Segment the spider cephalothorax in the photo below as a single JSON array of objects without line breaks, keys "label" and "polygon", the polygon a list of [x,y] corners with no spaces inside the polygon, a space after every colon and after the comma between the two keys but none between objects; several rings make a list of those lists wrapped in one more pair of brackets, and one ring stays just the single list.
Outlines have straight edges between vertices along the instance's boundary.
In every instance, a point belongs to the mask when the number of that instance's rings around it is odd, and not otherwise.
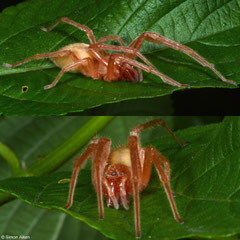
[{"label": "spider cephalothorax", "polygon": [[128,202],[129,196],[132,192],[132,188],[130,180],[131,178],[131,172],[130,167],[126,166],[122,164],[114,164],[109,166],[105,173],[103,177],[103,192],[107,199],[107,206],[114,206],[115,210],[119,208],[119,204],[123,205],[125,209],[129,209]]},{"label": "spider cephalothorax", "polygon": [[168,131],[178,144],[182,147],[183,145],[174,134],[161,119],[154,119],[153,121],[138,125],[133,128],[128,139],[128,145],[119,147],[110,152],[111,142],[109,139],[105,138],[93,139],[82,155],[76,158],[74,168],[68,203],[66,206],[67,210],[72,204],[74,190],[78,173],[85,160],[91,157],[93,161],[92,172],[92,182],[97,193],[99,210],[99,216],[102,220],[104,214],[103,201],[103,196],[106,196],[107,206],[109,207],[113,206],[116,210],[122,204],[125,209],[129,209],[129,195],[133,194],[135,213],[135,222],[136,236],[140,238],[140,224],[139,201],[139,192],[143,190],[147,186],[150,179],[152,162],[154,163],[159,176],[160,181],[162,182],[175,218],[178,222],[182,222],[174,202],[170,185],[170,170],[169,161],[152,146],[148,146],[142,149],[139,138],[139,133],[143,130],[152,126],[159,125],[163,126]]},{"label": "spider cephalothorax", "polygon": [[[65,17],[61,17],[57,22],[47,29],[43,27],[41,29],[46,32],[50,31],[61,22],[64,22],[74,26],[81,30],[86,32],[90,42],[90,44],[80,43],[71,44],[62,48],[55,52],[37,54],[14,64],[3,63],[3,66],[8,67],[15,67],[32,60],[44,58],[49,58],[58,66],[62,69],[54,81],[50,84],[45,86],[44,89],[48,89],[54,87],[64,73],[68,71],[83,74],[94,79],[103,79],[108,82],[120,80],[133,82],[142,81],[142,70],[153,73],[161,78],[163,82],[174,86],[183,87],[190,87],[186,84],[182,84],[159,72],[139,51],[144,41],[147,41],[164,45],[187,54],[203,66],[209,68],[218,75],[221,80],[228,83],[236,85],[235,81],[228,80],[217,71],[214,66],[207,61],[192,49],[188,47],[159,35],[158,33],[150,32],[144,32],[133,41],[128,47],[124,46],[123,40],[117,35],[107,36],[103,37],[96,41],[91,29]],[[122,46],[108,45],[102,43],[111,40],[117,40]],[[135,61],[138,56],[145,64]],[[109,50],[121,52],[123,54],[115,53],[109,53]]]}]

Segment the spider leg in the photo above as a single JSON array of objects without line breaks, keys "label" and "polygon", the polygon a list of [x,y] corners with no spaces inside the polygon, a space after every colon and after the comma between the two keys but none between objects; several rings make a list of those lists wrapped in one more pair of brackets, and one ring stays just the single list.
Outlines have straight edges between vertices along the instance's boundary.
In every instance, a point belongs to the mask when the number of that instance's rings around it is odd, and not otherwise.
[{"label": "spider leg", "polygon": [[[147,147],[141,150],[144,152],[144,156],[143,160],[141,178],[140,186],[140,190],[143,190],[148,184],[151,176],[152,160],[152,147]],[[170,182],[170,164],[167,158],[166,158],[162,155],[159,153],[161,155],[161,159],[160,157],[159,160],[164,166],[164,170],[168,181]]]},{"label": "spider leg", "polygon": [[86,160],[90,157],[92,157],[95,151],[95,144],[90,144],[87,148],[82,154],[82,155],[74,159],[74,163],[75,162],[73,171],[72,180],[71,182],[69,194],[68,201],[67,205],[65,207],[66,209],[70,208],[72,204],[73,196],[76,184],[77,177],[78,177],[79,170],[81,169],[82,165],[85,161]]},{"label": "spider leg", "polygon": [[[138,50],[140,49],[142,45],[145,40],[149,42],[158,43],[182,52],[186,54],[201,64],[202,66],[210,68],[215,74],[219,76],[223,82],[227,82],[234,85],[237,85],[237,83],[233,81],[229,80],[228,80],[218,71],[214,68],[213,64],[212,64],[205,60],[205,59],[192,49],[186,46],[174,41],[164,37],[156,33],[152,32],[144,32],[132,42],[129,46]],[[133,54],[131,58],[135,59],[134,55]]]},{"label": "spider leg", "polygon": [[131,175],[131,179],[133,191],[134,204],[135,220],[135,225],[136,237],[139,238],[140,238],[141,234],[140,225],[140,207],[139,198],[140,184],[141,170],[140,157],[138,143],[138,138],[135,136],[129,136],[128,141],[128,146],[130,150],[131,164],[131,170],[132,174]]},{"label": "spider leg", "polygon": [[[170,85],[180,87],[188,88],[190,86],[186,84],[182,84],[176,81],[175,81],[169,77],[152,68],[141,63],[137,61],[121,55],[119,54],[111,54],[111,56],[110,60],[113,62],[117,61],[127,63],[138,68],[145,70],[146,72],[150,72],[158,76],[162,79],[162,81]],[[110,66],[110,62],[109,60],[109,64]],[[106,81],[109,81],[107,80],[103,79]]]},{"label": "spider leg", "polygon": [[67,55],[71,55],[74,61],[79,60],[79,58],[70,50],[62,50],[60,51],[48,53],[35,54],[34,56],[21,60],[21,61],[14,64],[3,63],[3,66],[8,67],[15,67],[23,64],[30,61],[37,59],[50,58],[57,57],[61,57]]},{"label": "spider leg", "polygon": [[44,86],[44,88],[45,90],[53,87],[57,84],[62,75],[66,72],[86,62],[87,62],[89,67],[90,71],[94,77],[94,73],[96,73],[95,68],[94,68],[92,59],[88,58],[84,58],[84,59],[79,60],[70,64],[66,66],[61,70],[56,78],[51,84]]},{"label": "spider leg", "polygon": [[76,158],[75,161],[73,173],[72,180],[70,188],[68,203],[65,208],[67,209],[72,206],[73,195],[79,170],[81,169],[82,165],[85,161],[86,160],[91,157],[93,159],[92,176],[92,180],[97,192],[99,211],[99,218],[103,220],[103,201],[102,184],[103,172],[108,160],[109,152],[110,154],[110,148],[111,142],[109,139],[103,138],[99,138],[101,139],[94,139],[81,156]]},{"label": "spider leg", "polygon": [[[159,72],[158,71],[142,54],[135,50],[135,49],[123,46],[106,45],[101,43],[95,43],[97,44],[90,45],[89,49],[93,54],[99,61],[103,62],[102,58],[98,52],[97,53],[97,49],[104,50],[110,50],[123,51],[121,52],[132,54],[137,56],[142,59],[145,63],[149,65],[150,67],[136,61],[136,60],[129,58],[125,56],[120,56],[116,54],[111,54],[111,57],[108,64],[105,61],[104,64],[105,66],[109,66],[108,67],[107,77],[103,80],[108,81],[113,81],[111,76],[114,76],[113,71],[114,73],[113,68],[115,60],[115,59],[112,58],[118,57],[122,59],[123,61],[121,62],[125,62],[142,69],[148,72],[154,73],[154,74],[159,76],[164,82],[174,86],[183,87],[189,87],[189,85],[185,84],[181,84],[177,82],[165,75]],[[142,79],[142,72],[138,71],[140,78],[140,82]]]},{"label": "spider leg", "polygon": [[163,168],[162,163],[165,167],[165,165],[168,165],[168,160],[162,155],[153,147],[152,148],[151,146],[146,148],[146,156],[147,154],[148,158],[152,158],[154,164],[156,168],[161,182],[162,182],[169,201],[175,219],[180,223],[182,223],[182,220],[179,215],[173,198],[173,194],[170,187],[170,180],[169,169]]},{"label": "spider leg", "polygon": [[138,140],[140,132],[146,129],[157,125],[161,125],[172,137],[178,144],[180,147],[184,147],[186,144],[187,143],[182,143],[176,136],[172,131],[161,118],[157,118],[159,119],[154,119],[150,121],[143,124],[140,124],[136,126],[131,130],[130,135],[131,136],[137,136]]},{"label": "spider leg", "polygon": [[92,181],[96,189],[97,193],[98,200],[99,214],[99,219],[103,219],[104,208],[103,207],[103,201],[102,182],[104,170],[106,166],[110,152],[111,141],[109,139],[105,138],[101,138],[99,139],[95,139],[92,141],[96,144],[97,148],[95,154],[93,158],[92,175]]},{"label": "spider leg", "polygon": [[46,32],[49,32],[50,31],[55,27],[61,22],[65,22],[66,23],[74,26],[83,31],[85,31],[89,39],[91,44],[92,44],[96,43],[95,36],[94,38],[93,32],[90,28],[84,25],[78,23],[65,17],[63,17],[58,20],[51,26],[49,28],[41,27],[41,31],[42,30]]},{"label": "spider leg", "polygon": [[185,146],[175,135],[168,127],[162,119],[155,119],[146,123],[137,125],[131,130],[130,135],[128,139],[128,146],[130,150],[131,164],[131,169],[132,173],[131,178],[133,191],[135,212],[135,222],[136,236],[140,238],[140,212],[139,195],[139,191],[143,190],[148,184],[151,175],[151,171],[152,161],[157,169],[160,179],[162,182],[167,195],[175,218],[178,222],[182,222],[181,218],[180,218],[175,204],[173,199],[172,192],[170,186],[170,171],[169,162],[164,156],[157,152],[155,148],[150,146],[142,149],[140,144],[139,133],[145,129],[153,126],[160,125],[171,135],[178,144],[181,147]]}]

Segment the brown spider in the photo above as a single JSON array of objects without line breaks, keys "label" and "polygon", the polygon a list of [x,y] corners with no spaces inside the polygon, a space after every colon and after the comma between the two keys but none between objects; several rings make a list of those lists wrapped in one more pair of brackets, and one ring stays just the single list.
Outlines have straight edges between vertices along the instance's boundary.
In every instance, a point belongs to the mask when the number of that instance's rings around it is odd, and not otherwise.
[{"label": "brown spider", "polygon": [[106,138],[93,139],[90,144],[81,156],[77,157],[75,161],[69,195],[68,202],[65,208],[67,209],[71,207],[78,174],[85,160],[91,157],[93,161],[92,172],[92,182],[97,193],[99,213],[99,218],[103,220],[103,214],[104,210],[103,205],[103,194],[107,199],[107,207],[113,206],[117,210],[121,203],[125,209],[129,209],[128,201],[130,194],[133,194],[134,201],[136,237],[140,238],[140,219],[139,192],[147,187],[151,174],[152,160],[156,168],[161,182],[162,182],[173,212],[174,218],[180,223],[182,222],[174,202],[170,185],[170,170],[169,161],[152,146],[142,148],[140,142],[139,133],[145,129],[156,125],[160,125],[168,131],[181,148],[184,146],[175,135],[161,119],[155,119],[146,123],[135,126],[131,131],[128,140],[128,145],[122,146],[119,147],[110,152],[111,140]]},{"label": "brown spider", "polygon": [[[54,81],[50,85],[46,85],[43,89],[48,89],[53,87],[56,85],[63,73],[69,71],[75,73],[81,73],[94,79],[103,79],[108,82],[120,80],[135,82],[142,81],[142,70],[153,73],[161,78],[163,82],[174,86],[183,87],[190,87],[186,84],[182,84],[159,72],[139,51],[142,45],[145,40],[151,42],[161,44],[179,51],[183,52],[193,58],[203,66],[208,67],[220,77],[222,81],[236,85],[237,84],[233,81],[225,79],[213,66],[197,53],[193,50],[181,44],[166,38],[154,32],[144,32],[131,43],[128,47],[124,46],[123,40],[118,35],[106,36],[102,37],[96,42],[95,38],[91,29],[65,17],[63,17],[47,29],[43,27],[41,29],[46,32],[50,31],[61,22],[65,22],[78,28],[83,31],[85,31],[90,41],[90,45],[83,43],[77,43],[68,45],[55,52],[37,54],[12,65],[4,62],[3,66],[8,67],[15,67],[27,62],[35,59],[50,58],[56,65],[62,69]],[[118,40],[122,46],[106,45],[102,43],[109,40]],[[123,54],[115,53],[109,54],[106,50],[111,50],[123,52]],[[139,57],[148,65],[135,61],[136,57]]]}]

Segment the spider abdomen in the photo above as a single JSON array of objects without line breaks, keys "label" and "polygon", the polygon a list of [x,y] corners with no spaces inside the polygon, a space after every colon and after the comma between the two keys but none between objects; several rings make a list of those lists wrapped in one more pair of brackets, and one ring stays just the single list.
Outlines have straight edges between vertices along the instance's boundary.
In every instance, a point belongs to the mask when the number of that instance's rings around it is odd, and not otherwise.
[{"label": "spider abdomen", "polygon": [[[64,47],[58,51],[69,50],[74,54],[63,55],[65,56],[54,57],[50,58],[51,61],[55,63],[58,67],[63,68],[77,61],[88,58],[92,60],[95,63],[97,63],[96,59],[93,57],[89,51],[89,44],[81,43],[74,43],[76,44],[71,44]],[[81,73],[87,76],[88,76],[90,71],[88,62],[84,62],[84,63],[76,67],[69,70],[70,72],[77,73]]]},{"label": "spider abdomen", "polygon": [[129,148],[126,146],[121,146],[112,151],[109,157],[109,160],[110,164],[120,164],[124,165],[128,167],[131,167],[131,163],[130,152]]}]

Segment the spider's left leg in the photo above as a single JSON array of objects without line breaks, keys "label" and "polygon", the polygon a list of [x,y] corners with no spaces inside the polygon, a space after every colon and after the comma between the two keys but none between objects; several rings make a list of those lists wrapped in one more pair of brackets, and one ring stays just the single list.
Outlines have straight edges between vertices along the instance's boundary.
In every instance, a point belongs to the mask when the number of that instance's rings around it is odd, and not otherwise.
[{"label": "spider's left leg", "polygon": [[[144,32],[132,42],[129,46],[138,50],[140,49],[142,45],[145,40],[149,42],[158,43],[182,52],[186,54],[201,64],[202,66],[210,68],[216,74],[220,77],[222,81],[227,82],[234,85],[237,85],[237,83],[233,81],[229,80],[228,80],[218,71],[214,68],[213,64],[212,64],[205,60],[205,59],[192,49],[186,46],[174,41],[164,37],[156,33],[152,32]],[[135,59],[134,55],[131,56],[127,56]]]},{"label": "spider's left leg", "polygon": [[[150,146],[146,148],[145,149],[146,158],[145,161],[150,161],[151,158],[156,168],[161,182],[163,183],[164,189],[168,198],[174,217],[179,223],[182,223],[183,222],[179,215],[173,198],[173,194],[171,189],[170,186],[170,181],[169,164],[168,160],[153,147],[151,146]],[[168,166],[168,168],[165,167]],[[163,163],[163,167],[162,165]]]},{"label": "spider's left leg", "polygon": [[95,144],[90,144],[87,148],[82,154],[82,155],[74,159],[74,167],[73,171],[72,180],[71,182],[69,194],[67,206],[66,204],[65,208],[67,209],[71,207],[73,199],[74,189],[75,191],[76,182],[78,175],[80,168],[81,170],[82,165],[88,158],[93,157],[93,155],[95,151]]}]

